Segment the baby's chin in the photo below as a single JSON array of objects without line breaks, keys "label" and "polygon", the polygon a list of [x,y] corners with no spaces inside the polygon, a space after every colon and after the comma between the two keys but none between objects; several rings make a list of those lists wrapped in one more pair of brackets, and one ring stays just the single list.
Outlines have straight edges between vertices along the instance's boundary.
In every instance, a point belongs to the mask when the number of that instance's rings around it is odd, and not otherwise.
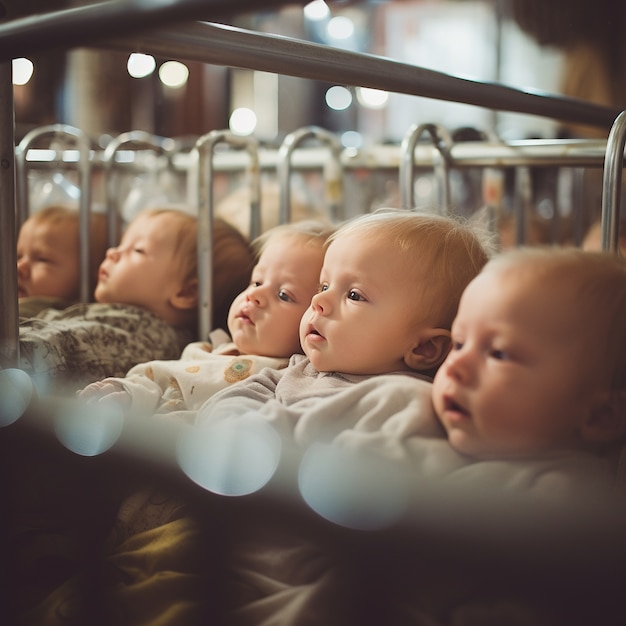
[{"label": "baby's chin", "polygon": [[338,370],[333,368],[329,366],[328,360],[320,358],[320,354],[313,350],[304,350],[304,354],[309,360],[312,366],[319,372],[324,373],[328,373],[333,372]]},{"label": "baby's chin", "polygon": [[94,301],[100,303],[113,303],[117,301],[112,298],[110,293],[104,288],[97,286],[94,292]]}]

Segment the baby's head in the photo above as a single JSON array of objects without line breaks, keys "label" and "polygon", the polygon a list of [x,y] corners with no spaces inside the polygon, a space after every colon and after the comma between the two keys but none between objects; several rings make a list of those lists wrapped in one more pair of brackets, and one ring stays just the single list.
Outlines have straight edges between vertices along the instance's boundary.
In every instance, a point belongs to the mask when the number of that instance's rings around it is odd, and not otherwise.
[{"label": "baby's head", "polygon": [[[587,251],[602,251],[602,222],[600,218],[591,224],[586,232],[582,242],[582,248]],[[618,251],[621,256],[626,256],[626,219],[619,223],[618,224],[619,231],[618,236]]]},{"label": "baby's head", "polygon": [[[524,217],[525,241],[524,245],[531,246],[548,244],[551,240],[550,221],[533,213]],[[498,223],[498,232],[499,246],[501,250],[506,250],[517,247],[517,219],[515,215],[509,213],[500,216]]]},{"label": "baby's head", "polygon": [[488,260],[482,243],[471,229],[456,219],[414,211],[386,209],[358,217],[344,224],[330,237],[320,278],[320,289],[302,319],[300,335],[304,351],[317,371],[369,375],[411,370],[431,375],[445,358],[450,346],[450,329],[462,291]]},{"label": "baby's head", "polygon": [[298,331],[300,320],[318,288],[326,240],[335,227],[325,222],[307,220],[274,227],[257,238],[252,245],[259,259],[253,268],[249,286],[235,298],[229,312],[228,327],[234,343],[243,354],[277,357],[287,357],[302,351]]},{"label": "baby's head", "polygon": [[[32,214],[22,225],[19,232],[17,244],[18,297],[52,297],[70,301],[80,299],[80,256],[79,233],[79,213],[77,209],[61,205],[54,205],[42,209]],[[96,285],[99,265],[105,257],[107,236],[106,219],[105,214],[90,212],[90,244],[89,248],[90,262],[89,272],[90,290]]]},{"label": "baby's head", "polygon": [[123,235],[119,246],[107,250],[106,257],[100,267],[98,283],[95,290],[95,300],[102,303],[120,303],[142,307],[174,326],[192,328],[196,326],[198,295],[197,260],[197,221],[194,216],[176,209],[149,209],[141,212],[131,222]]},{"label": "baby's head", "polygon": [[254,264],[254,256],[252,248],[248,241],[237,229],[222,218],[214,217],[213,222],[213,272],[212,295],[212,328],[227,328],[228,311],[233,301],[242,290],[249,284],[251,270]]},{"label": "baby's head", "polygon": [[[221,217],[236,228],[250,241],[251,234],[251,195],[249,186],[238,188],[231,192],[216,205],[216,216]],[[280,225],[280,201],[281,191],[279,182],[274,180],[264,180],[261,189],[260,206],[261,210],[260,219],[261,233]],[[307,220],[326,220],[326,213],[322,208],[303,200],[294,188],[290,203],[290,222],[297,222]]]},{"label": "baby's head", "polygon": [[594,253],[572,248],[524,248],[494,257],[464,292],[452,330],[453,348],[434,379],[433,400],[435,409],[448,433],[451,445],[460,452],[478,458],[525,456],[550,449],[596,449],[620,441],[626,428],[626,261],[607,253]]}]

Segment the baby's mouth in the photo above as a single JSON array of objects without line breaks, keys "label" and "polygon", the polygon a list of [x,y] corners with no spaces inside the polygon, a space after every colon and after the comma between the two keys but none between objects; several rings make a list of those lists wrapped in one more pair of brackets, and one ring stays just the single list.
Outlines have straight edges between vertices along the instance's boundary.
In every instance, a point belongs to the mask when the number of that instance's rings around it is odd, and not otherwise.
[{"label": "baby's mouth", "polygon": [[467,410],[451,397],[447,396],[444,399],[444,407],[445,411],[452,412],[469,418],[471,416]]},{"label": "baby's mouth", "polygon": [[250,316],[242,311],[242,312],[239,313],[237,317],[247,323],[254,325],[254,324]]},{"label": "baby's mouth", "polygon": [[311,324],[308,325],[306,336],[314,336],[323,337],[323,335]]}]

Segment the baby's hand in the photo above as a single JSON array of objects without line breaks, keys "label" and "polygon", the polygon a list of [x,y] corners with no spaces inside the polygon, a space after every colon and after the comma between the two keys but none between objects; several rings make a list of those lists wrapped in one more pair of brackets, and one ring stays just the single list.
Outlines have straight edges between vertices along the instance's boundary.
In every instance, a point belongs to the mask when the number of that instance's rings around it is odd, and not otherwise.
[{"label": "baby's hand", "polygon": [[77,393],[78,397],[86,401],[112,401],[122,408],[129,408],[131,401],[130,395],[120,382],[107,380],[105,381],[97,381],[88,385]]}]

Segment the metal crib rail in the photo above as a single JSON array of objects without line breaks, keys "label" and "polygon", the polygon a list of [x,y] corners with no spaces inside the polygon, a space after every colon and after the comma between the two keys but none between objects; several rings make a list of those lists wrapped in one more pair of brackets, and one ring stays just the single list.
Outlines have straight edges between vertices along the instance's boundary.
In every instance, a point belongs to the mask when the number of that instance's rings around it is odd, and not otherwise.
[{"label": "metal crib rail", "polygon": [[214,169],[213,164],[216,146],[223,142],[232,148],[246,149],[248,161],[248,175],[250,198],[250,233],[253,238],[260,234],[260,173],[257,140],[251,137],[239,137],[227,130],[214,130],[197,139],[191,151],[192,160],[195,167],[198,181],[196,203],[198,211],[198,264],[199,298],[198,308],[199,320],[199,333],[202,340],[206,339],[212,329],[213,246],[213,224],[215,208],[214,189]]},{"label": "metal crib rail", "polygon": [[329,202],[329,211],[331,219],[336,220],[343,219],[343,195],[341,169],[341,158],[342,148],[337,136],[317,126],[308,126],[296,130],[288,134],[284,139],[278,151],[276,168],[280,185],[280,205],[279,222],[284,223],[291,221],[291,184],[292,156],[295,149],[303,142],[308,139],[314,139],[328,145],[331,155],[331,159],[325,161],[324,166],[326,197]]},{"label": "metal crib rail", "polygon": [[0,362],[11,364],[17,362],[19,353],[18,332],[18,312],[16,246],[17,221],[15,199],[16,176],[15,167],[15,141],[13,107],[12,67],[6,63],[0,63],[0,95],[4,104],[0,118],[0,236],[2,240],[0,247],[0,314]]},{"label": "metal crib rail", "polygon": [[543,92],[518,89],[498,84],[471,80],[427,69],[373,54],[358,53],[286,37],[270,35],[213,23],[196,22],[189,24],[182,24],[176,29],[159,29],[123,39],[101,40],[93,46],[142,52],[235,67],[251,69],[341,84],[366,87],[400,93],[468,104],[495,110],[515,112],[592,125],[609,129],[620,111],[571,98],[557,96]]},{"label": "metal crib rail", "polygon": [[144,131],[131,131],[120,134],[109,142],[102,154],[102,160],[105,176],[105,195],[108,225],[108,238],[109,246],[113,247],[117,246],[121,235],[120,214],[120,208],[116,203],[116,191],[113,173],[116,156],[123,146],[138,149],[146,149],[157,155],[169,156],[175,147],[173,140],[152,135]]},{"label": "metal crib rail", "polygon": [[[111,0],[102,2],[15,19],[0,25],[0,60],[7,60],[52,48],[67,49],[82,46],[92,46],[112,33],[122,36],[165,24],[170,25],[193,19],[219,19],[239,13],[259,10],[258,0],[158,0]],[[309,0],[264,0],[263,9],[291,4],[307,4]]]},{"label": "metal crib rail", "polygon": [[87,302],[91,298],[89,280],[89,253],[91,241],[90,222],[92,195],[90,149],[89,140],[83,131],[66,124],[53,124],[34,129],[26,134],[16,149],[17,179],[17,205],[18,229],[29,215],[31,206],[29,195],[27,155],[32,146],[43,138],[48,138],[51,142],[56,139],[75,145],[78,152],[78,160],[73,166],[78,174],[80,194],[78,207],[79,211],[79,250],[81,267],[80,272],[80,298],[82,302]]},{"label": "metal crib rail", "polygon": [[447,130],[440,125],[432,124],[421,124],[412,126],[404,136],[401,146],[401,161],[399,171],[399,178],[402,208],[412,209],[415,205],[414,201],[415,151],[418,140],[424,135],[428,135],[433,148],[433,161],[438,187],[438,193],[440,209],[444,212],[448,211],[450,203],[450,192],[448,172],[450,157],[450,152],[453,142],[451,137]]},{"label": "metal crib rail", "polygon": [[602,248],[616,253],[619,249],[619,229],[620,201],[624,156],[624,151],[626,143],[626,110],[617,117],[610,132],[607,143],[602,192]]}]

